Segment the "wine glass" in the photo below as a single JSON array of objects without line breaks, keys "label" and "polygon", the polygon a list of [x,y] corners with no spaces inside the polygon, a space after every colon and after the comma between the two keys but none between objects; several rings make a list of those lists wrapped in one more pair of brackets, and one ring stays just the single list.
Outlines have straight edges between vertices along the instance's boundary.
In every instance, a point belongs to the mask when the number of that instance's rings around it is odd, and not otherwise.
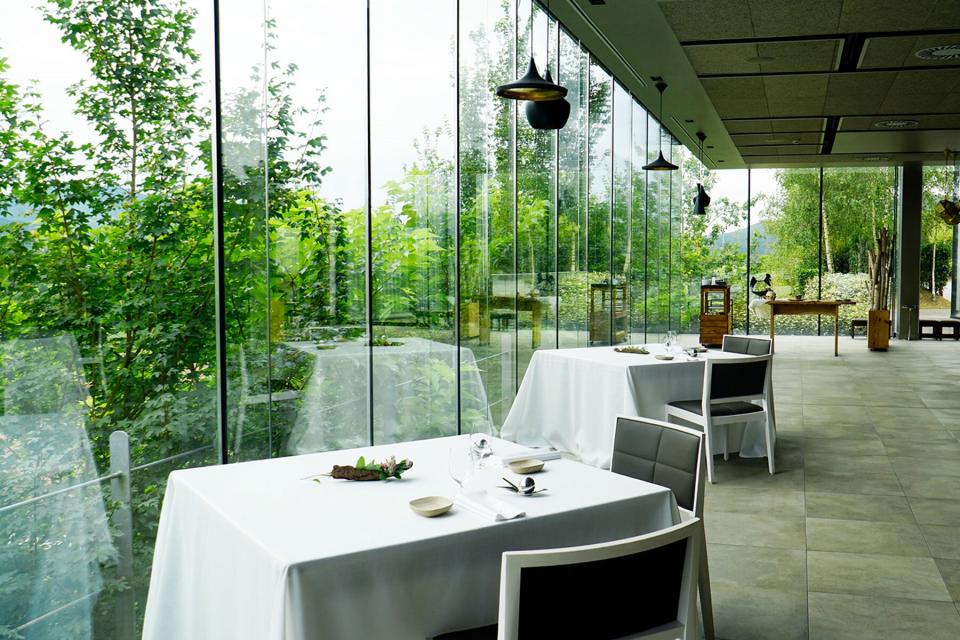
[{"label": "wine glass", "polygon": [[448,458],[448,472],[450,476],[462,490],[469,481],[473,472],[473,464],[472,457],[469,452],[456,448],[450,448]]}]

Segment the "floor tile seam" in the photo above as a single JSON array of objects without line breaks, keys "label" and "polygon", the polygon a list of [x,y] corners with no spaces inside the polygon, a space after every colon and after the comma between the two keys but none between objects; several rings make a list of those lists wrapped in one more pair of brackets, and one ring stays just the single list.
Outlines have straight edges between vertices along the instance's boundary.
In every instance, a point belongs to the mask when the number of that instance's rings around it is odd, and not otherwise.
[{"label": "floor tile seam", "polygon": [[844,595],[874,599],[889,600],[906,604],[913,603],[918,601],[922,602],[926,602],[950,604],[956,604],[953,600],[948,601],[942,600],[937,600],[925,598],[917,598],[897,597],[874,594],[868,594],[859,592],[839,591],[834,591],[818,589],[812,591],[808,591],[808,603],[810,594],[829,595]]}]

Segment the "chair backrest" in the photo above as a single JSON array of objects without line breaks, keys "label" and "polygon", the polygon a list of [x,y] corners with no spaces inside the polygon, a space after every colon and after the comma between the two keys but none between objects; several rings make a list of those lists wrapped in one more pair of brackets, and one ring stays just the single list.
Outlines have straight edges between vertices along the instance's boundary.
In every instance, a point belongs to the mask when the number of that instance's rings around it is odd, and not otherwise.
[{"label": "chair backrest", "polygon": [[746,355],[771,355],[772,342],[767,338],[753,337],[734,335],[723,335],[721,351],[727,352],[738,353]]},{"label": "chair backrest", "polygon": [[690,624],[696,627],[696,595],[700,548],[703,540],[701,519],[694,518],[675,526],[642,536],[585,546],[545,550],[506,552],[502,555],[498,640],[513,640],[537,638],[588,638],[599,640],[628,637],[675,638],[684,635],[680,630]]},{"label": "chair backrest", "polygon": [[680,507],[689,511],[698,517],[702,516],[703,494],[703,480],[704,440],[702,432],[685,427],[647,418],[618,416],[616,426],[611,471],[663,486],[671,489]]},{"label": "chair backrest", "polygon": [[772,355],[738,358],[711,358],[706,361],[703,398],[705,405],[712,401],[742,399],[758,399],[766,396],[769,380],[769,368]]}]

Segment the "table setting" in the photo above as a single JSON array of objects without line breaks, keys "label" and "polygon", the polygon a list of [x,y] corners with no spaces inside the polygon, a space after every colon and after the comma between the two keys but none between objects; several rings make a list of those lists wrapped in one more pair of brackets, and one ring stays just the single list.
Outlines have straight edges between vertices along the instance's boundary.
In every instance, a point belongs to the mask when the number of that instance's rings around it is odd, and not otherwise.
[{"label": "table setting", "polygon": [[321,637],[350,637],[357,632],[418,640],[446,630],[492,624],[497,616],[501,554],[505,551],[579,545],[629,537],[669,527],[680,519],[670,490],[566,459],[553,450],[534,449],[484,434],[472,434],[172,472],[162,510],[144,626],[144,639],[187,637],[246,639],[301,639]]},{"label": "table setting", "polygon": [[[701,345],[682,346],[673,332],[669,332],[661,343],[600,347],[542,350],[535,352],[500,433],[502,438],[528,446],[546,447],[565,451],[584,463],[602,468],[610,467],[616,418],[621,415],[665,420],[667,402],[701,398],[703,386],[704,362],[712,358],[739,358],[743,355],[705,348]],[[727,429],[727,452],[739,452],[740,457],[765,457],[766,448],[763,430],[759,424],[731,424]],[[712,444],[714,453],[723,453],[723,440],[718,438]]]}]

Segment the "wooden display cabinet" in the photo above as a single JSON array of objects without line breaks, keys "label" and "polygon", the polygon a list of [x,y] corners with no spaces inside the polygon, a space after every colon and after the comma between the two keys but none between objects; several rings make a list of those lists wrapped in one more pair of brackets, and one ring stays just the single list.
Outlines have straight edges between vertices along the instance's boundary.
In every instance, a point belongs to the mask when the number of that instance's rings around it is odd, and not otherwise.
[{"label": "wooden display cabinet", "polygon": [[618,344],[626,341],[628,319],[626,289],[626,284],[595,283],[590,286],[590,343]]},{"label": "wooden display cabinet", "polygon": [[700,342],[705,346],[722,346],[723,335],[731,333],[731,312],[730,287],[725,285],[702,285],[701,290],[700,317]]}]

